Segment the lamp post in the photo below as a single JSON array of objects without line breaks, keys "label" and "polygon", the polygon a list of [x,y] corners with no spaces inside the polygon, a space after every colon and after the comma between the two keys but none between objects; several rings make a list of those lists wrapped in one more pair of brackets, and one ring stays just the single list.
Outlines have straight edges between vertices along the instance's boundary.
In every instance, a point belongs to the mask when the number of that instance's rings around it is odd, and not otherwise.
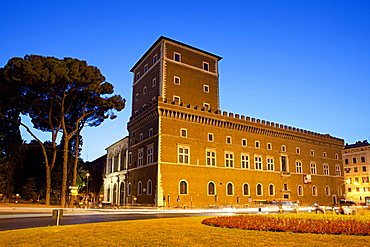
[{"label": "lamp post", "polygon": [[88,187],[89,183],[89,177],[90,175],[87,171],[86,175],[87,181],[87,191],[86,189],[87,193],[88,195],[89,193],[89,185]]}]

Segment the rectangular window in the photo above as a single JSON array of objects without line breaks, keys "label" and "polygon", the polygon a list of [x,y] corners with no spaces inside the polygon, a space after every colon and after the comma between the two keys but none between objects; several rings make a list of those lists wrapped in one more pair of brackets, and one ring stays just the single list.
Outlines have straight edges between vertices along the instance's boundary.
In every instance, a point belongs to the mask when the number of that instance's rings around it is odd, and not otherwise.
[{"label": "rectangular window", "polygon": [[339,159],[339,155],[337,154],[335,154],[335,159]]},{"label": "rectangular window", "polygon": [[247,145],[247,139],[242,139],[242,146],[246,147]]},{"label": "rectangular window", "polygon": [[148,137],[152,137],[153,135],[153,128],[150,128],[149,130]]},{"label": "rectangular window", "polygon": [[364,163],[365,163],[365,157],[363,155],[361,158],[361,162]]},{"label": "rectangular window", "polygon": [[210,104],[205,102],[204,101],[203,106],[205,109],[210,109]]},{"label": "rectangular window", "polygon": [[274,171],[275,167],[274,169],[274,158],[267,158],[267,170],[272,171]]},{"label": "rectangular window", "polygon": [[140,142],[144,140],[143,133],[140,133],[139,138],[139,140]]},{"label": "rectangular window", "polygon": [[287,157],[285,156],[281,156],[281,171],[284,172],[288,172],[288,170]]},{"label": "rectangular window", "polygon": [[311,175],[312,174],[317,174],[316,165],[315,163],[311,163],[310,166]]},{"label": "rectangular window", "polygon": [[180,135],[181,137],[185,137],[186,139],[187,135],[187,129],[183,128],[181,128],[180,131]]},{"label": "rectangular window", "polygon": [[296,147],[296,153],[299,154],[300,154],[300,148],[298,147]]},{"label": "rectangular window", "polygon": [[152,83],[152,87],[155,87],[156,85],[156,78],[153,78]]},{"label": "rectangular window", "polygon": [[323,152],[323,157],[326,158],[327,157],[327,153],[325,152]]},{"label": "rectangular window", "polygon": [[226,139],[226,143],[228,144],[232,144],[232,140],[231,136],[227,136]]},{"label": "rectangular window", "polygon": [[345,164],[349,164],[349,161],[347,157],[345,160]]},{"label": "rectangular window", "polygon": [[209,166],[216,166],[216,151],[214,150],[207,149],[206,152],[206,165]]},{"label": "rectangular window", "polygon": [[181,54],[176,52],[174,52],[174,58],[173,59],[178,62],[181,62]]},{"label": "rectangular window", "polygon": [[302,169],[302,162],[298,161],[296,161],[296,173],[302,173],[303,172]]},{"label": "rectangular window", "polygon": [[180,77],[176,76],[174,76],[174,84],[176,85],[180,85]]},{"label": "rectangular window", "polygon": [[205,84],[203,86],[203,90],[205,93],[209,93],[209,85]]},{"label": "rectangular window", "polygon": [[310,155],[313,156],[314,156],[314,150],[310,150]]},{"label": "rectangular window", "polygon": [[153,57],[153,64],[155,64],[158,60],[158,56],[156,53]]},{"label": "rectangular window", "polygon": [[[369,176],[364,176],[366,177],[362,177],[362,183],[369,183]],[[364,187],[364,189],[365,189],[365,188]]]},{"label": "rectangular window", "polygon": [[366,166],[362,166],[362,171],[365,172],[367,171],[367,167]]},{"label": "rectangular window", "polygon": [[337,176],[341,176],[341,171],[340,166],[338,163],[335,167],[335,175]]},{"label": "rectangular window", "polygon": [[354,167],[354,172],[358,173],[356,172],[358,172],[358,167]]},{"label": "rectangular window", "polygon": [[231,152],[225,151],[225,167],[230,167],[230,168],[234,167],[234,157],[233,152]]},{"label": "rectangular window", "polygon": [[148,64],[145,64],[144,67],[144,72],[145,74],[148,70]]},{"label": "rectangular window", "polygon": [[350,173],[351,172],[351,168],[344,168],[344,169],[346,173]]},{"label": "rectangular window", "polygon": [[208,71],[209,71],[209,63],[207,62],[203,62],[203,70]]},{"label": "rectangular window", "polygon": [[180,97],[178,96],[173,96],[173,101],[177,103],[178,104],[180,104]]},{"label": "rectangular window", "polygon": [[242,152],[241,157],[241,168],[244,169],[249,169],[249,155],[247,154],[243,154]]},{"label": "rectangular window", "polygon": [[140,72],[137,72],[136,76],[136,80],[139,80],[140,78]]},{"label": "rectangular window", "polygon": [[147,164],[152,164],[153,162],[153,151],[154,147],[153,149],[153,144],[152,144],[148,146],[147,149]]},{"label": "rectangular window", "polygon": [[286,146],[284,145],[281,146],[281,151],[284,152],[286,152]]},{"label": "rectangular window", "polygon": [[353,159],[353,163],[356,164],[357,162],[357,160],[355,156]]},{"label": "rectangular window", "polygon": [[262,156],[258,155],[255,155],[254,158],[254,166],[256,170],[263,170],[262,160]]},{"label": "rectangular window", "polygon": [[142,148],[138,150],[138,164],[139,168],[141,166],[143,166],[143,148]]},{"label": "rectangular window", "polygon": [[189,164],[190,156],[190,148],[186,146],[178,146],[178,163]]},{"label": "rectangular window", "polygon": [[256,148],[260,148],[260,142],[259,141],[255,141],[255,146]]},{"label": "rectangular window", "polygon": [[143,89],[143,94],[144,96],[147,92],[147,88],[146,85]]},{"label": "rectangular window", "polygon": [[267,148],[268,150],[272,150],[272,144],[271,143],[267,143]]},{"label": "rectangular window", "polygon": [[129,166],[132,162],[132,152],[129,152],[128,160]]},{"label": "rectangular window", "polygon": [[212,141],[210,142],[214,141],[214,137],[213,133],[208,133],[208,141]]},{"label": "rectangular window", "polygon": [[328,164],[324,164],[323,167],[324,175],[328,176],[329,174],[329,165]]}]

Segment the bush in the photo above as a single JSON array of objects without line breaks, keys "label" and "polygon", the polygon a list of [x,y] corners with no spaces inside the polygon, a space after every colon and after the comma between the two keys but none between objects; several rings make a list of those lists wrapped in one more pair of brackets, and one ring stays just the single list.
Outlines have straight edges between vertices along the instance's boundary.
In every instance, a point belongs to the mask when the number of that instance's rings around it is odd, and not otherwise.
[{"label": "bush", "polygon": [[276,217],[257,215],[241,215],[239,216],[228,216],[209,218],[202,221],[202,223],[206,225],[219,227],[243,229],[265,231],[287,232],[302,233],[327,234],[333,234],[338,235],[342,234],[347,235],[359,235],[366,236],[370,235],[370,222],[344,218],[309,218],[305,217],[301,218],[293,217],[284,217],[274,216]]}]

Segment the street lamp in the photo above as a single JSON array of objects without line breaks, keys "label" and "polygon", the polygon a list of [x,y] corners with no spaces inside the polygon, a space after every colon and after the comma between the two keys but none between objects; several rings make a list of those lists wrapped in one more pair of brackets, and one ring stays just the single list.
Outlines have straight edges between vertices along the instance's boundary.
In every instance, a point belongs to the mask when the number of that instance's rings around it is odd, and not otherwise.
[{"label": "street lamp", "polygon": [[89,187],[88,189],[89,182],[89,178],[90,174],[88,173],[86,173],[87,183],[87,195],[89,192]]}]

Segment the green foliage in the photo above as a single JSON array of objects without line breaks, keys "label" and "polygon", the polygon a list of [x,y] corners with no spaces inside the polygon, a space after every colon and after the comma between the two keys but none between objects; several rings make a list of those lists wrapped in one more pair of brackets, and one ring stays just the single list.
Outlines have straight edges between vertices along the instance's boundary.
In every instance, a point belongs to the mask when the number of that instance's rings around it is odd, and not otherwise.
[{"label": "green foliage", "polygon": [[27,200],[31,200],[35,201],[37,197],[37,190],[35,180],[34,178],[27,178],[27,179],[22,189],[22,190],[21,194],[20,194],[23,199]]}]

